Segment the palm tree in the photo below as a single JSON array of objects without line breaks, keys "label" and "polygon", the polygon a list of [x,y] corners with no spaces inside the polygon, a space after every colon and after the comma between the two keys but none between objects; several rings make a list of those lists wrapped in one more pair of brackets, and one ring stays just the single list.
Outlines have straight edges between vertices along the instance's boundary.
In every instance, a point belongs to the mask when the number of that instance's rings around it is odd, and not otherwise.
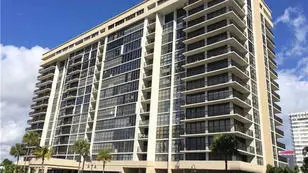
[{"label": "palm tree", "polygon": [[50,159],[53,153],[53,149],[48,146],[42,146],[44,147],[39,147],[34,149],[33,153],[36,157],[38,159],[42,158],[40,159],[42,159],[41,168],[43,173],[44,169],[44,163],[45,159]]},{"label": "palm tree", "polygon": [[14,172],[15,168],[15,166],[12,161],[8,160],[9,159],[4,159],[0,165],[1,166],[4,168],[3,173],[10,173]]},{"label": "palm tree", "polygon": [[81,158],[83,158],[82,171],[83,173],[85,161],[86,156],[88,156],[90,151],[89,152],[90,148],[90,145],[86,139],[80,139],[78,140],[74,143],[73,148],[72,148],[75,153],[79,154],[80,158],[78,170],[79,173],[80,169],[80,166]]},{"label": "palm tree", "polygon": [[16,164],[18,167],[18,164],[20,156],[24,156],[26,154],[24,146],[20,143],[16,143],[14,147],[13,145],[10,149],[10,155],[11,155],[17,158],[17,164]]},{"label": "palm tree", "polygon": [[308,146],[307,146],[303,148],[302,151],[303,156],[306,156],[308,153]]},{"label": "palm tree", "polygon": [[[24,136],[23,135],[22,142],[26,144],[27,148],[27,154],[25,155],[30,155],[30,147],[38,147],[40,142],[40,141],[39,137],[37,133],[33,131],[29,131],[31,132],[27,132]],[[31,161],[29,158],[29,164],[30,166],[30,161]],[[23,167],[25,168],[25,164]],[[27,168],[30,169],[30,168],[31,167]]]},{"label": "palm tree", "polygon": [[219,135],[215,137],[213,142],[210,148],[212,151],[213,152],[224,155],[225,163],[225,167],[226,173],[228,170],[228,157],[232,156],[233,155],[238,153],[237,148],[237,141],[234,135],[226,134],[222,134],[224,135]]},{"label": "palm tree", "polygon": [[301,170],[303,173],[307,173],[308,171],[308,157],[305,157],[303,161],[303,165],[301,166]]},{"label": "palm tree", "polygon": [[98,154],[97,157],[97,158],[99,161],[103,161],[103,173],[104,173],[105,169],[106,162],[109,162],[110,161],[112,156],[111,157],[110,151],[105,149],[101,149]]}]

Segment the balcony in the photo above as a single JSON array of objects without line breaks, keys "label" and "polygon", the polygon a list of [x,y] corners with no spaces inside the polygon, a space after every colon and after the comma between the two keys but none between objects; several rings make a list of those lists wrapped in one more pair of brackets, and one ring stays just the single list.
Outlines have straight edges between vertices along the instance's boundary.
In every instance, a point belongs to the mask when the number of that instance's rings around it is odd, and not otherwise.
[{"label": "balcony", "polygon": [[278,156],[278,160],[285,163],[288,163],[287,158],[280,156]]},{"label": "balcony", "polygon": [[[187,51],[182,54],[187,57],[190,56],[207,51],[209,51],[218,48],[228,45],[229,45],[234,48],[238,52],[242,54],[246,54],[247,52],[246,46],[242,43],[241,44],[241,40],[239,40],[239,38],[233,36],[231,37],[217,39],[214,41],[211,37],[211,43],[208,42],[208,44],[201,44],[201,41],[200,43],[197,47],[193,47],[189,49],[187,49]],[[187,48],[189,46],[188,44]],[[208,40],[210,39],[209,37]]]},{"label": "balcony", "polygon": [[269,63],[271,68],[277,68],[277,63],[271,58],[269,58]]},{"label": "balcony", "polygon": [[47,110],[42,110],[38,111],[33,111],[28,114],[33,117],[36,116],[47,114],[46,113]]},{"label": "balcony", "polygon": [[284,149],[286,148],[285,144],[282,143],[277,141],[277,147]]},{"label": "balcony", "polygon": [[47,107],[48,105],[48,101],[42,101],[44,102],[41,101],[39,102],[38,102],[34,104],[31,105],[32,110],[33,109],[37,109],[43,107]]},{"label": "balcony", "polygon": [[140,120],[139,122],[139,126],[148,126],[149,124],[149,120]]},{"label": "balcony", "polygon": [[274,90],[279,90],[279,85],[276,81],[272,80],[271,79],[271,83],[272,85]]},{"label": "balcony", "polygon": [[201,17],[190,21],[187,23],[187,29],[186,27],[183,31],[187,33],[190,32],[194,31],[203,27],[214,24],[222,20],[229,19],[235,22],[238,27],[242,29],[246,28],[246,26],[245,21],[238,16],[236,12],[232,11],[227,11],[229,12],[224,11],[226,12],[218,13],[217,12],[216,16],[212,16],[206,20],[206,18],[205,17]]},{"label": "balcony", "polygon": [[273,99],[275,102],[279,102],[280,100],[280,96],[274,91],[272,91]]},{"label": "balcony", "polygon": [[217,79],[217,83],[216,81],[208,81],[206,86],[204,82],[199,84],[200,83],[191,83],[193,84],[187,83],[186,86],[186,91],[183,92],[186,94],[194,94],[200,92],[208,91],[210,90],[219,89],[227,87],[231,87],[238,91],[242,92],[243,93],[249,93],[249,85],[241,81],[232,79],[233,80],[219,81]]},{"label": "balcony", "polygon": [[281,130],[277,128],[275,129],[276,133],[277,134],[281,137],[285,136],[284,135],[284,132]]},{"label": "balcony", "polygon": [[152,73],[144,73],[143,75],[143,79],[144,81],[148,81],[152,80]]},{"label": "balcony", "polygon": [[44,100],[49,98],[49,94],[40,94],[34,97],[33,97],[32,101],[33,100],[34,102]]},{"label": "balcony", "polygon": [[155,39],[147,39],[146,43],[145,44],[146,49],[154,49],[154,45]]},{"label": "balcony", "polygon": [[147,152],[147,147],[138,147],[137,149],[137,153],[142,154],[146,154]]},{"label": "balcony", "polygon": [[271,49],[270,48],[266,49],[268,50],[268,54],[269,58],[275,58],[276,56],[275,52]]},{"label": "balcony", "polygon": [[233,73],[235,75],[241,79],[248,79],[249,73],[247,70],[242,70],[238,68],[239,67],[233,65],[229,65],[229,66],[217,69],[212,71],[208,71],[203,73],[201,72],[198,74],[190,76],[183,78],[184,81],[190,81],[198,79],[201,79],[205,77],[213,76],[229,72]]},{"label": "balcony", "polygon": [[276,72],[272,69],[270,69],[271,78],[273,79],[277,79],[278,77],[278,73]]},{"label": "balcony", "polygon": [[204,8],[204,5],[202,4],[192,9],[188,10],[188,16],[183,19],[188,22],[194,20],[203,16],[207,16],[207,19],[210,19],[218,16],[221,14],[226,13],[226,8],[227,6],[233,11],[241,18],[245,17],[245,13],[243,9],[235,1],[231,0],[212,0],[214,1],[210,1],[208,5],[208,8]]},{"label": "balcony", "polygon": [[53,80],[52,76],[51,78],[46,79],[41,81],[37,83],[36,82],[36,87],[41,87],[47,85],[52,84]]},{"label": "balcony", "polygon": [[147,140],[148,136],[149,135],[141,133],[138,135],[138,139],[141,140]]},{"label": "balcony", "polygon": [[189,98],[186,98],[186,103],[183,107],[187,108],[198,107],[207,105],[211,105],[223,103],[231,102],[241,107],[246,108],[250,108],[251,102],[250,100],[241,95],[237,94],[235,93],[237,92],[229,91],[222,91],[224,92],[219,92],[211,94],[208,93],[207,98],[203,95],[198,96]]},{"label": "balcony", "polygon": [[54,65],[47,67],[41,67],[43,68],[39,69],[39,73],[41,73],[41,74],[49,71],[53,71],[54,70],[56,66]]},{"label": "balcony", "polygon": [[34,93],[39,95],[40,94],[47,92],[50,92],[51,90],[51,85],[47,85],[42,87],[41,87],[35,90],[34,89]]},{"label": "balcony", "polygon": [[38,77],[39,80],[43,80],[48,78],[53,77],[54,73],[54,71],[49,71],[51,72],[46,72],[42,74],[39,76]]},{"label": "balcony", "polygon": [[150,61],[146,61],[144,64],[144,69],[149,70],[151,70],[153,66],[153,60],[148,60]]},{"label": "balcony", "polygon": [[237,147],[239,151],[243,151],[246,152],[242,154],[248,154],[246,153],[253,154],[255,153],[255,148],[251,146],[247,146],[243,144],[244,145],[240,145]]},{"label": "balcony", "polygon": [[271,38],[269,37],[267,37],[267,45],[272,49],[276,48],[275,47],[275,44]]},{"label": "balcony", "polygon": [[279,112],[281,112],[281,107],[275,103],[273,103],[273,107]]},{"label": "balcony", "polygon": [[216,23],[212,25],[218,25],[216,26],[218,27],[207,32],[204,32],[204,29],[202,28],[194,31],[187,34],[187,39],[182,42],[187,45],[193,43],[193,42],[197,42],[214,36],[223,33],[227,33],[225,32],[229,31],[238,37],[239,41],[244,41],[247,39],[243,31],[241,31],[239,27],[235,24],[231,24],[220,26],[219,23],[217,24]]},{"label": "balcony", "polygon": [[274,38],[274,35],[272,31],[269,27],[266,26],[266,35],[271,38]]},{"label": "balcony", "polygon": [[32,123],[30,124],[35,124],[44,122],[45,121],[45,117],[37,117],[39,118],[34,118],[32,119]]},{"label": "balcony", "polygon": [[280,122],[278,123],[282,125],[283,124],[283,120],[279,117],[275,115],[274,114],[274,119],[278,122]]},{"label": "balcony", "polygon": [[234,131],[242,133],[248,136],[250,137],[248,138],[253,137],[253,131],[249,129],[242,127],[243,126],[234,125]]},{"label": "balcony", "polygon": [[145,53],[145,58],[146,60],[153,59],[154,51],[154,49],[149,49],[151,50],[147,50]]}]

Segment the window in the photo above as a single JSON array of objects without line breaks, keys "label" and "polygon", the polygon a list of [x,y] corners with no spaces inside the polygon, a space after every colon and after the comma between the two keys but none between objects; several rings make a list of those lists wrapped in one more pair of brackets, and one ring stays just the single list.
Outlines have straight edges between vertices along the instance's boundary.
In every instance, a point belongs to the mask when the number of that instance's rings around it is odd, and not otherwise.
[{"label": "window", "polygon": [[156,138],[159,139],[164,139],[169,137],[169,127],[157,127]]},{"label": "window", "polygon": [[121,20],[115,23],[115,26],[117,26],[123,23],[124,23],[124,19]]},{"label": "window", "polygon": [[137,16],[143,14],[144,13],[144,9],[143,9],[141,10],[140,10],[136,12]]},{"label": "window", "polygon": [[205,122],[197,122],[195,123],[186,123],[186,133],[189,134],[196,134],[205,133]]},{"label": "window", "polygon": [[135,12],[134,14],[132,14],[126,17],[125,20],[127,21],[134,18],[136,16]]},{"label": "window", "polygon": [[186,138],[186,149],[189,150],[205,150],[206,144],[205,146],[206,141],[205,143],[205,137],[196,137],[192,138]]},{"label": "window", "polygon": [[230,131],[231,130],[230,119],[224,119],[222,120],[212,120],[208,121],[208,129],[209,133],[222,132]]},{"label": "window", "polygon": [[114,28],[114,24],[110,25],[108,27],[109,30],[113,28]]},{"label": "window", "polygon": [[208,108],[208,116],[213,116],[222,115],[229,114],[230,112],[230,104],[228,103],[224,103],[226,104],[209,105]]},{"label": "window", "polygon": [[205,107],[198,107],[194,108],[190,108],[186,109],[186,119],[190,119],[195,118],[205,117]]}]

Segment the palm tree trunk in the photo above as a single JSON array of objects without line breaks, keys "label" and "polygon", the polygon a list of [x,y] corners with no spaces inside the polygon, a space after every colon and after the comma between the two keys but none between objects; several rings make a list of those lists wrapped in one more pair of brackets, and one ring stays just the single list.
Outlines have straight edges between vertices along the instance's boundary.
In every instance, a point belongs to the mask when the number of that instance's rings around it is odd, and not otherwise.
[{"label": "palm tree trunk", "polygon": [[225,169],[226,173],[228,172],[228,161],[226,156],[225,161]]},{"label": "palm tree trunk", "polygon": [[44,173],[44,156],[42,159],[42,163],[41,167],[42,171],[41,173]]},{"label": "palm tree trunk", "polygon": [[16,168],[16,172],[18,172],[18,166],[19,160],[19,156],[17,156]]},{"label": "palm tree trunk", "polygon": [[107,162],[103,161],[103,173],[105,173],[105,163]]},{"label": "palm tree trunk", "polygon": [[83,173],[84,169],[85,162],[85,158],[83,157],[82,172]]},{"label": "palm tree trunk", "polygon": [[[28,147],[28,149],[27,149],[27,156],[29,156],[30,155],[30,148]],[[31,159],[29,158],[29,161],[28,161],[28,169],[30,169],[30,161]],[[24,162],[24,165],[26,164],[26,161]],[[28,171],[25,171],[25,173]],[[30,171],[30,173],[32,172]],[[29,171],[28,172],[29,172]]]},{"label": "palm tree trunk", "polygon": [[[23,168],[23,172],[26,173],[26,169],[24,168],[26,168],[25,163],[26,165],[25,155],[24,157],[24,161]],[[29,155],[29,147],[27,150],[27,155]]]},{"label": "palm tree trunk", "polygon": [[17,156],[17,161],[16,165],[18,166],[19,160],[19,156]]},{"label": "palm tree trunk", "polygon": [[80,169],[81,161],[80,159],[78,169],[78,173],[80,173]]}]

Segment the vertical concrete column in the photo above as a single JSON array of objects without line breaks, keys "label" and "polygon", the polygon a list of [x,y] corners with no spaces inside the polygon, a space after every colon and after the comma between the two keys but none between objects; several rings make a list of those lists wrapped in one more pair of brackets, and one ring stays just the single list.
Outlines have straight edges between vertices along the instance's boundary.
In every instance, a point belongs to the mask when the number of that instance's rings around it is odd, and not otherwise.
[{"label": "vertical concrete column", "polygon": [[31,173],[31,167],[29,165],[27,172],[27,173]]},{"label": "vertical concrete column", "polygon": [[[62,72],[61,83],[59,89],[57,103],[56,109],[53,121],[50,138],[49,143],[50,146],[52,146],[53,138],[55,134],[57,122],[58,120],[60,104],[62,91],[64,87],[64,77],[66,70],[66,66],[64,65]],[[58,74],[56,81],[56,83],[60,74],[60,70],[59,72],[59,76]],[[58,68],[60,65],[60,63],[58,63]]]},{"label": "vertical concrete column", "polygon": [[140,113],[141,111],[141,106],[140,106],[142,98],[143,92],[142,93],[143,78],[144,70],[143,69],[145,61],[145,56],[146,50],[145,46],[146,44],[147,38],[146,38],[148,31],[147,27],[149,22],[149,19],[145,19],[144,22],[143,32],[143,36],[141,41],[142,49],[141,54],[140,69],[139,86],[138,95],[138,99],[136,109],[136,114],[135,133],[134,142],[133,151],[134,149],[133,156],[133,160],[139,160],[138,157],[138,147],[140,147],[138,141],[138,134],[140,133],[139,124],[139,123],[141,119]]},{"label": "vertical concrete column", "polygon": [[[99,82],[98,88],[97,91],[96,104],[95,108],[96,107],[94,115],[93,125],[90,147],[90,154],[92,160],[92,153],[93,145],[95,134],[95,130],[97,121],[98,109],[99,105],[100,91],[102,83],[102,79],[104,66],[105,55],[107,44],[107,38],[108,37],[104,38],[103,52],[101,52],[102,56],[101,64],[101,68]],[[100,51],[100,47],[102,43],[100,43],[98,49],[96,50]]]},{"label": "vertical concrete column", "polygon": [[154,167],[147,167],[146,169],[146,173],[155,173],[156,172]]},{"label": "vertical concrete column", "polygon": [[[147,157],[147,161],[154,162],[155,162],[155,158],[156,138],[157,116],[158,110],[158,100],[159,88],[160,68],[161,47],[162,33],[162,27],[163,19],[157,12],[156,16],[155,31],[155,40],[154,44],[153,63],[152,80],[151,97],[150,108],[149,123],[148,140]],[[152,170],[149,171],[152,172]]]},{"label": "vertical concrete column", "polygon": [[59,69],[57,64],[56,66],[55,71],[53,78],[52,86],[51,89],[50,96],[48,100],[48,105],[46,113],[45,118],[43,129],[40,142],[40,146],[44,146],[47,134],[51,114],[53,102],[55,96],[57,81],[59,73]]},{"label": "vertical concrete column", "polygon": [[169,134],[168,139],[169,137],[168,144],[168,163],[167,167],[168,173],[170,172],[170,173],[172,172],[170,166],[171,168],[172,154],[172,136],[173,118],[173,100],[174,90],[175,72],[175,67],[176,69],[175,62],[175,57],[176,41],[176,37],[177,17],[176,12],[177,11],[173,12],[173,33],[172,56],[172,61],[171,76],[170,95],[170,105],[169,124]]},{"label": "vertical concrete column", "polygon": [[43,173],[47,173],[48,172],[48,168],[49,167],[45,166],[43,172]]}]

